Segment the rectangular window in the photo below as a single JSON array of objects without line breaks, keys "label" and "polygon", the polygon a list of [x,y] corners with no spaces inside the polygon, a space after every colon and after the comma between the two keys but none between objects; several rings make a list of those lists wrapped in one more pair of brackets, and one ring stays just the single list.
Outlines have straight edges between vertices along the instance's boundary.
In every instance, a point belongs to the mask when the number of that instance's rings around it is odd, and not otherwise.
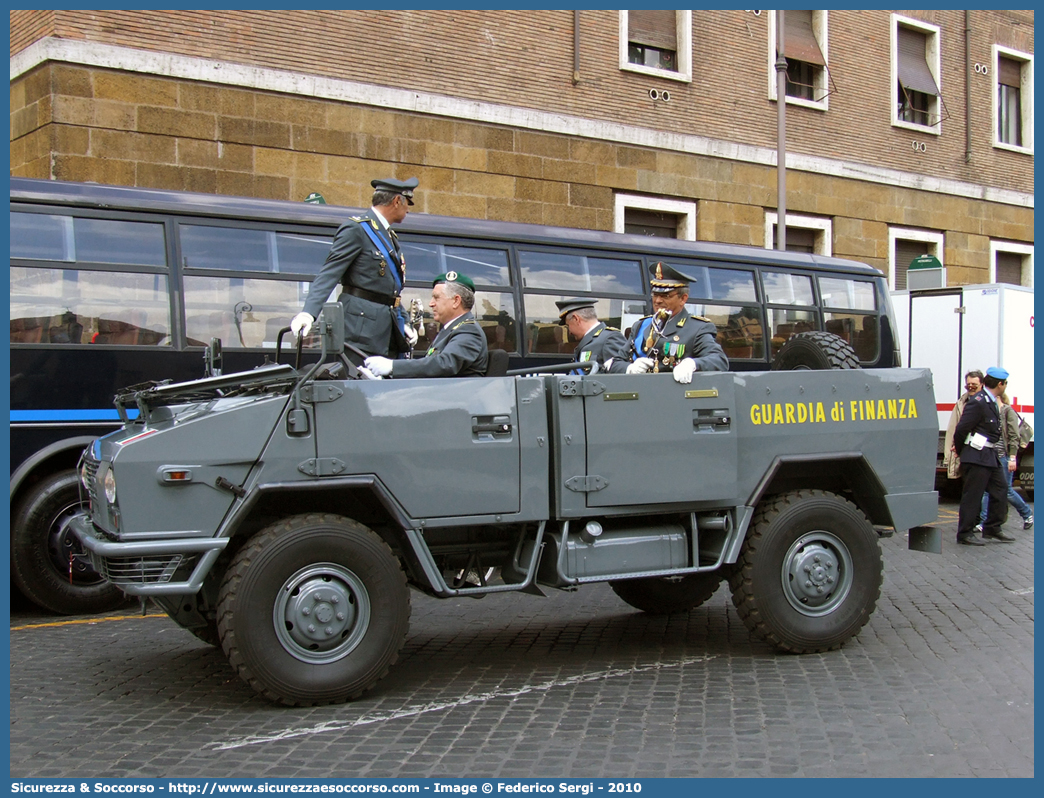
[{"label": "rectangular window", "polygon": [[424,282],[429,285],[438,275],[452,271],[458,271],[470,277],[476,285],[509,286],[510,282],[507,250],[453,246],[442,244],[402,240],[401,244],[405,260],[407,280]]},{"label": "rectangular window", "polygon": [[11,267],[11,343],[153,345],[170,346],[170,317],[166,275],[153,274]]},{"label": "rectangular window", "polygon": [[635,11],[628,11],[628,59],[630,63],[664,70],[677,71],[677,16],[674,10],[655,10]]},{"label": "rectangular window", "polygon": [[822,90],[822,73],[826,67],[826,61],[814,31],[813,10],[791,10],[784,11],[784,53],[787,63],[786,96],[814,102],[825,96]]},{"label": "rectangular window", "polygon": [[938,77],[940,72],[939,49],[939,29],[934,26],[903,18],[902,22],[894,14],[892,18],[895,79],[895,115],[892,122],[923,128],[935,128],[931,132],[939,133],[937,126],[945,117]]},{"label": "rectangular window", "polygon": [[620,69],[658,76],[687,82],[691,81],[691,11],[655,10],[620,11]]},{"label": "rectangular window", "polygon": [[876,311],[876,294],[873,282],[840,278],[818,277],[821,300],[824,310],[824,330],[837,335],[852,345],[860,361],[867,362],[877,361],[879,346],[878,322]]},{"label": "rectangular window", "polygon": [[164,267],[166,263],[165,235],[162,224],[94,218],[14,212],[10,214],[10,254],[12,258],[65,262],[96,263]]},{"label": "rectangular window", "polygon": [[1033,80],[1032,55],[994,45],[994,145],[1000,148],[1031,154],[1033,138]]},{"label": "rectangular window", "polygon": [[910,284],[909,276],[910,266],[913,261],[926,255],[938,260],[941,267],[943,254],[944,237],[943,233],[912,229],[889,228],[890,270],[890,289],[895,290],[941,286],[946,285],[945,268],[939,268],[918,268],[916,284]]},{"label": "rectangular window", "polygon": [[1032,244],[1028,244],[1000,241],[990,241],[991,267],[990,282],[1002,283],[1032,288],[1034,284],[1033,265],[1033,258],[1034,248]]},{"label": "rectangular window", "polygon": [[528,289],[538,288],[571,291],[643,295],[640,261],[577,255],[561,252],[548,252],[520,250],[518,254],[523,280],[523,286]]},{"label": "rectangular window", "polygon": [[180,234],[183,265],[188,268],[314,275],[319,271],[330,250],[331,237],[316,236],[252,229],[210,226],[180,225]]},{"label": "rectangular window", "polygon": [[[572,355],[578,343],[570,338],[567,328],[559,323],[559,310],[554,301],[569,298],[571,295],[553,295],[527,294],[524,299],[527,325],[527,354],[549,354]],[[642,316],[643,305],[633,300],[597,298],[594,307],[599,320],[614,328],[621,329],[625,320]]]},{"label": "rectangular window", "polygon": [[762,271],[762,280],[765,292],[765,302],[772,304],[783,305],[806,306],[814,305],[811,276],[778,272]]},{"label": "rectangular window", "polygon": [[[289,320],[300,310],[308,283],[271,279],[189,276],[184,277],[184,292],[187,344],[194,347],[209,344],[211,338],[219,336],[226,347],[275,348],[279,330],[289,325]],[[290,345],[288,333],[284,338],[284,347]]]},{"label": "rectangular window", "polygon": [[1023,257],[1015,253],[1007,252],[998,252],[996,258],[996,282],[1022,286],[1022,279]]}]

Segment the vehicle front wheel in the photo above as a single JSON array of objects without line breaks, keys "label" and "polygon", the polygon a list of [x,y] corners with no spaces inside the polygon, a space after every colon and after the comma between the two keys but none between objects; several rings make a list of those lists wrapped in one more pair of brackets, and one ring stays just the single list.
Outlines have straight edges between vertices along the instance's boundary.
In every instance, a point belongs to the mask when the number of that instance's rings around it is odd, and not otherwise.
[{"label": "vehicle front wheel", "polygon": [[610,581],[610,586],[617,596],[631,606],[649,614],[673,614],[687,612],[701,605],[711,598],[722,581],[723,575],[720,570],[691,574],[681,577],[660,577]]},{"label": "vehicle front wheel", "polygon": [[268,699],[294,706],[339,703],[357,697],[381,679],[397,659],[409,628],[410,595],[402,568],[388,545],[373,531],[353,520],[330,514],[310,514],[288,518],[257,533],[236,553],[222,581],[217,608],[218,626],[222,646],[232,666],[246,682]]},{"label": "vehicle front wheel", "polygon": [[867,518],[856,506],[837,495],[819,490],[802,490],[765,498],[755,515],[730,581],[734,605],[751,634],[787,652],[810,653],[838,648],[862,629],[875,609],[883,578],[883,564],[877,534]]},{"label": "vehicle front wheel", "polygon": [[63,615],[99,613],[113,609],[127,601],[126,595],[93,569],[78,541],[69,528],[69,520],[86,506],[81,503],[78,474],[73,470],[66,470],[46,477],[33,487],[20,504],[12,519],[11,535],[12,573],[15,584],[26,597],[39,606]]}]

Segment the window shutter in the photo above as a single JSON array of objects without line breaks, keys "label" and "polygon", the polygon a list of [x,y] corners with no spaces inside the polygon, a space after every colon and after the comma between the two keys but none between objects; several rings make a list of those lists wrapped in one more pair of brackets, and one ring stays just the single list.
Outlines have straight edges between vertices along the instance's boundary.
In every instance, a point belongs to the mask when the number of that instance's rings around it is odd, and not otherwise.
[{"label": "window shutter", "polygon": [[813,31],[812,10],[791,10],[787,9],[784,13],[784,56],[790,58],[824,67],[826,62]]},{"label": "window shutter", "polygon": [[937,96],[941,93],[928,67],[926,59],[926,44],[927,38],[925,34],[905,27],[898,27],[898,62],[899,82],[907,89]]},{"label": "window shutter", "polygon": [[1021,64],[1011,59],[1000,57],[998,60],[998,82],[1002,85],[1017,88],[1021,88]]},{"label": "window shutter", "polygon": [[996,282],[1017,285],[1022,285],[1022,256],[1016,253],[1004,252],[1000,251],[996,253]]},{"label": "window shutter", "polygon": [[672,10],[648,10],[644,11],[628,11],[628,38],[630,42],[662,50],[677,51],[677,12]]}]

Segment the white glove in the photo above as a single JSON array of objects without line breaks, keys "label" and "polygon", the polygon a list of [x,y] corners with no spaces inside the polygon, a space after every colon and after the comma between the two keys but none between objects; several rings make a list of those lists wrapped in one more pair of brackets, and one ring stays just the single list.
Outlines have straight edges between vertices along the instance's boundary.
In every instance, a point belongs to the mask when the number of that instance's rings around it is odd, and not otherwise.
[{"label": "white glove", "polygon": [[301,337],[307,335],[311,327],[315,320],[313,316],[306,312],[301,312],[292,319],[290,324],[291,330],[296,336]]},{"label": "white glove", "polygon": [[418,334],[410,324],[404,324],[404,333],[409,345],[411,348],[415,346],[419,338]]},{"label": "white glove", "polygon": [[383,378],[375,375],[365,367],[357,367],[358,372],[367,380],[379,380]]},{"label": "white glove", "polygon": [[370,356],[365,359],[364,363],[365,367],[377,377],[389,376],[392,372],[392,365],[393,361],[387,358],[379,356]]},{"label": "white glove", "polygon": [[675,381],[679,383],[686,384],[691,383],[693,374],[696,370],[696,363],[694,359],[690,358],[684,358],[673,368],[673,376]]},{"label": "white glove", "polygon": [[610,357],[603,363],[600,370],[605,372],[609,372],[614,359],[614,358]]},{"label": "white glove", "polygon": [[641,357],[636,360],[627,366],[626,373],[629,374],[648,373],[653,367],[654,363],[652,358],[646,357]]}]

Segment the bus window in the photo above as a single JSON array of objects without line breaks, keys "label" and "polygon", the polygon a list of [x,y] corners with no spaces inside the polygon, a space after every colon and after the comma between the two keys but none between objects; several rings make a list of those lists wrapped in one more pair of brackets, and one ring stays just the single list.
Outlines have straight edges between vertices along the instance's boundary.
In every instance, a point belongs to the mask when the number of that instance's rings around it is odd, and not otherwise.
[{"label": "bus window", "polygon": [[811,278],[806,275],[795,274],[762,270],[762,279],[764,286],[766,303],[780,305],[810,306],[815,304],[813,295]]},{"label": "bus window", "polygon": [[716,268],[711,268],[706,271],[707,279],[706,289],[702,291],[699,282],[690,288],[691,298],[700,298],[721,301],[729,301],[737,303],[750,303],[757,302],[757,295],[754,274],[750,271]]},{"label": "bus window", "polygon": [[727,306],[704,304],[691,304],[687,303],[686,307],[691,314],[706,317],[717,326],[717,339],[729,359],[765,359],[764,337],[760,307],[756,305],[750,306]]},{"label": "bus window", "polygon": [[769,332],[771,339],[771,353],[773,358],[786,341],[793,335],[800,333],[817,330],[816,315],[815,311],[811,311],[776,308],[768,308]]},{"label": "bus window", "polygon": [[330,250],[331,238],[253,229],[192,225],[179,225],[183,264],[186,268],[284,273],[312,275],[318,273]]},{"label": "bus window", "polygon": [[12,258],[69,262],[119,264],[164,267],[166,263],[164,230],[162,224],[94,218],[14,212],[10,214],[10,254]]},{"label": "bus window", "polygon": [[[208,277],[185,275],[184,280],[184,297],[188,346],[208,345],[212,337],[219,337],[226,347],[275,348],[279,329],[289,326],[290,319],[301,309],[309,284],[286,280]],[[284,336],[284,346],[290,345],[288,336]]]},{"label": "bus window", "polygon": [[[517,313],[512,293],[481,289],[477,289],[475,295],[475,303],[472,312],[486,336],[488,349],[502,349],[510,353],[518,353]],[[425,352],[440,330],[433,318],[429,305],[431,294],[431,288],[406,287],[401,294],[401,305],[408,313],[413,299],[419,299],[424,312],[422,328],[418,330],[419,338],[414,350]]]},{"label": "bus window", "polygon": [[458,271],[470,277],[476,285],[511,286],[507,250],[422,243],[403,240],[401,244],[405,258],[407,280],[423,282],[429,286],[438,275],[451,271]]},{"label": "bus window", "polygon": [[565,252],[551,252],[519,250],[519,259],[525,288],[541,288],[561,291],[594,292],[643,295],[640,261],[634,260],[595,257]]},{"label": "bus window", "polygon": [[[527,322],[527,354],[573,354],[578,342],[570,339],[566,327],[560,324],[559,310],[555,302],[573,296],[557,295],[525,294],[525,310]],[[628,319],[632,321],[640,316],[643,306],[632,300],[601,298],[593,298],[595,310],[599,320],[614,328],[621,329],[622,320]]]},{"label": "bus window", "polygon": [[824,329],[842,338],[851,344],[861,362],[872,362],[877,361],[880,347],[876,310],[876,294],[872,282],[840,278],[819,277],[820,296],[824,310]]},{"label": "bus window", "polygon": [[11,343],[158,345],[169,346],[171,342],[166,275],[16,267],[11,267]]}]

